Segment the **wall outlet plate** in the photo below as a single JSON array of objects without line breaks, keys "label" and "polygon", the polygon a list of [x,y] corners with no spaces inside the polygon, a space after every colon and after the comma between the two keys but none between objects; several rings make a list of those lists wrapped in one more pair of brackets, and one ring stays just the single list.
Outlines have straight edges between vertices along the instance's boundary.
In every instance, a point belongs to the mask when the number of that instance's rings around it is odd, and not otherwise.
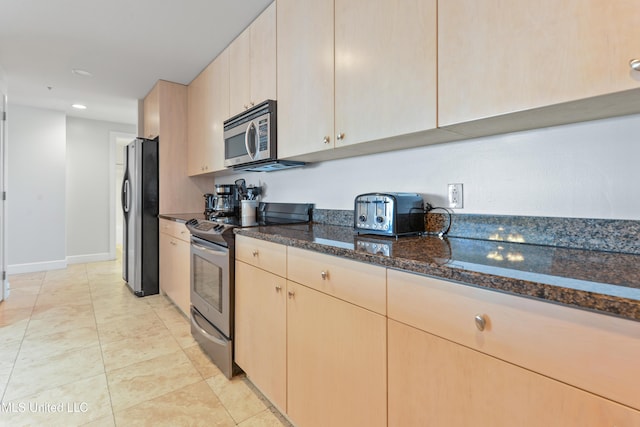
[{"label": "wall outlet plate", "polygon": [[456,183],[454,184],[448,184],[448,196],[449,208],[463,208],[463,183]]}]

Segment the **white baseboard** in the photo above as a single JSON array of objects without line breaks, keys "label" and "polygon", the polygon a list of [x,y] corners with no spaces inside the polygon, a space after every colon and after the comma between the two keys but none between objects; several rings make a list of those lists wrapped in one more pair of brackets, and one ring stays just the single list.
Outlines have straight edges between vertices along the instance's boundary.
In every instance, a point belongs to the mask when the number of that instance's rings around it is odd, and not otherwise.
[{"label": "white baseboard", "polygon": [[52,261],[36,263],[16,264],[12,265],[8,265],[7,271],[8,275],[17,274],[45,271],[63,269],[67,267],[67,260],[60,260],[58,261]]},{"label": "white baseboard", "polygon": [[68,264],[88,263],[95,262],[110,261],[115,259],[115,255],[108,253],[99,253],[93,254],[70,256],[67,256],[66,260]]}]

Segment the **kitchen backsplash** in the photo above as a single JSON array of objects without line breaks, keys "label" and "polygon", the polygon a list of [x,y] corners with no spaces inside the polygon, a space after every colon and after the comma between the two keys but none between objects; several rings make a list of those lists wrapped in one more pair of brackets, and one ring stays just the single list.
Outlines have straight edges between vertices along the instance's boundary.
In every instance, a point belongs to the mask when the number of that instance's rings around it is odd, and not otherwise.
[{"label": "kitchen backsplash", "polygon": [[[640,254],[640,221],[624,220],[569,218],[515,216],[468,214],[453,214],[451,227],[447,236],[484,240],[501,241],[506,242],[623,253]],[[346,226],[353,226],[353,211],[347,210],[313,209],[313,221],[317,223]],[[442,229],[447,220],[446,215],[439,212],[425,214],[426,231],[436,232]]]}]

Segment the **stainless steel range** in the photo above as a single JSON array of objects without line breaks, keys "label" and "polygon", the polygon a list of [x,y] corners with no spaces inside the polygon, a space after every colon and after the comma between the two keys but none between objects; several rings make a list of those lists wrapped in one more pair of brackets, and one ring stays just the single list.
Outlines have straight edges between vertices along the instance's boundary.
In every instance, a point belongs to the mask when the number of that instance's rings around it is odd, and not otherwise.
[{"label": "stainless steel range", "polygon": [[[233,229],[242,226],[242,220],[235,217],[221,217],[216,221],[192,219],[186,223],[191,235],[191,334],[228,379],[240,370],[233,362],[235,279],[235,241]],[[312,204],[266,203],[259,203],[256,220],[252,226],[300,223],[311,222]]]}]

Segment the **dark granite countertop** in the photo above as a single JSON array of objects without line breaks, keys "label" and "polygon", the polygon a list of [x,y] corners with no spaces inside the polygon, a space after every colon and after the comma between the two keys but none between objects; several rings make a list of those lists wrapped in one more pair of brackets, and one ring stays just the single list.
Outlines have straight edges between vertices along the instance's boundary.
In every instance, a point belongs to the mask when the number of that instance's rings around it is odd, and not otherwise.
[{"label": "dark granite countertop", "polygon": [[640,321],[640,255],[564,248],[497,241],[456,238],[441,239],[436,236],[424,236],[402,237],[398,239],[368,235],[355,235],[351,227],[317,224],[274,226],[235,229],[236,233],[268,241],[397,269],[424,274],[465,284],[501,291]]},{"label": "dark granite countertop", "polygon": [[197,213],[188,213],[166,214],[159,214],[158,217],[164,219],[176,221],[185,223],[189,220],[194,218],[198,219],[203,220],[205,219],[204,212]]}]

